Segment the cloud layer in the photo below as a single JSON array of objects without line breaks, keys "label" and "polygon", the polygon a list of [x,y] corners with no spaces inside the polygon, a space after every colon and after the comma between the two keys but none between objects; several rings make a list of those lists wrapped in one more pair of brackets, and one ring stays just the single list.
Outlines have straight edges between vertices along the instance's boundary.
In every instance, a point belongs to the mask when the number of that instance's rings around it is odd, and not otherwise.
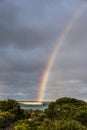
[{"label": "cloud layer", "polygon": [[[82,4],[87,4],[86,1],[80,0],[74,1],[76,0],[66,0],[62,1],[54,0],[43,0],[45,1],[39,0],[35,1],[29,0],[5,0],[0,2],[0,98],[4,98],[8,97],[17,99],[18,100],[36,100],[38,93],[38,88],[41,81],[42,76],[49,59],[57,40],[62,32],[69,21],[75,14]],[[58,55],[57,56],[49,77],[48,84],[50,84],[46,93],[46,98],[54,99],[58,97],[52,96],[47,95],[48,91],[51,93],[52,89],[60,89],[60,95],[67,95],[70,88],[70,92],[72,87],[66,87],[66,81],[68,84],[68,81],[81,80],[84,86],[86,80],[87,74],[87,64],[86,59],[87,51],[86,53],[87,47],[87,43],[86,45],[87,37],[86,39],[87,29],[86,25],[87,21],[86,9],[83,14],[79,18],[74,25],[70,33],[65,40],[63,45]],[[56,82],[61,80],[64,84],[60,87]],[[63,85],[67,88],[67,92],[63,91]],[[77,90],[80,90],[77,84],[74,83],[74,87],[77,85]],[[81,97],[81,92],[78,91],[77,95]],[[84,87],[86,90],[86,85]],[[55,96],[55,91],[54,94]]]}]

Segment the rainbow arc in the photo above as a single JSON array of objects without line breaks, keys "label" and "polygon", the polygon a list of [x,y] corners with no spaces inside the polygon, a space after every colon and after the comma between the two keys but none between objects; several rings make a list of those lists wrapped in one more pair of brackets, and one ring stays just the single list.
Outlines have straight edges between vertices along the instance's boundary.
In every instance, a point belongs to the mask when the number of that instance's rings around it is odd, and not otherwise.
[{"label": "rainbow arc", "polygon": [[56,58],[56,54],[57,56],[60,50],[63,45],[66,38],[72,29],[74,25],[79,18],[84,12],[87,6],[87,2],[82,5],[81,6],[76,12],[74,16],[70,19],[64,30],[61,34],[59,38],[60,39],[57,39],[56,43],[55,41],[55,46],[51,55],[48,61],[47,65],[43,74],[41,80],[39,87],[37,99],[37,101],[43,101],[44,97],[45,89],[46,91],[46,86],[50,73],[51,70],[53,65]]}]

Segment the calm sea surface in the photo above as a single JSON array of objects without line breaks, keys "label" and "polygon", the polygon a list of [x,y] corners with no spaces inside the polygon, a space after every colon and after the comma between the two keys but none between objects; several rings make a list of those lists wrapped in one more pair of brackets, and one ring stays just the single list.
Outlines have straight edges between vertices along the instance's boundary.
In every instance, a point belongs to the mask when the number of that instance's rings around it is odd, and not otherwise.
[{"label": "calm sea surface", "polygon": [[42,111],[46,109],[48,106],[48,104],[44,104],[46,105],[39,105],[41,106],[37,105],[21,105],[22,110],[23,109],[27,109],[38,110],[42,110]]}]

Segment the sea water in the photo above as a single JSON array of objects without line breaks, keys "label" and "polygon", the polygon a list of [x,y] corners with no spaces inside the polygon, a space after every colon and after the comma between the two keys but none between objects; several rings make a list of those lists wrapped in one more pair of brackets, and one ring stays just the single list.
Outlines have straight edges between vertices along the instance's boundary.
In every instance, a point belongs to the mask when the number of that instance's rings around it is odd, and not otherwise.
[{"label": "sea water", "polygon": [[22,110],[23,109],[28,109],[37,110],[41,110],[44,111],[47,107],[48,109],[48,104],[43,104],[45,105],[21,105]]}]

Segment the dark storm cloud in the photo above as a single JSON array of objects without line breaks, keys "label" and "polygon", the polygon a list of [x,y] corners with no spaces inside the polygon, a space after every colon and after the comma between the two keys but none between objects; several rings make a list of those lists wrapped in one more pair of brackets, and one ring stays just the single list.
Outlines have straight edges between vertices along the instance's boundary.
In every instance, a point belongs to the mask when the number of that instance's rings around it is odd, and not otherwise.
[{"label": "dark storm cloud", "polygon": [[[52,34],[50,32],[55,28],[47,29],[45,30],[43,26],[46,26],[42,20],[43,19],[43,8],[42,11],[40,7],[39,11],[37,5],[36,6],[31,2],[28,2],[28,4],[33,4],[33,6],[35,6],[35,9],[33,10],[30,8],[25,4],[27,2],[24,2],[24,5],[21,4],[21,3],[17,5],[12,3],[11,1],[6,4],[1,5],[0,12],[1,12],[0,15],[0,45],[3,46],[13,45],[14,47],[25,48],[29,47],[28,48],[36,46],[38,47],[38,44],[41,45],[45,44],[45,42],[49,41],[50,37],[53,35],[53,31]],[[41,21],[39,20],[40,18],[41,20]],[[40,15],[37,14],[39,13]],[[27,15],[26,13],[27,11]],[[40,13],[41,11],[42,13]],[[49,28],[48,26],[47,28]]]},{"label": "dark storm cloud", "polygon": [[[60,1],[56,0],[14,0],[2,0],[4,1],[0,1],[0,85],[3,86],[3,92],[1,86],[0,90],[3,94],[8,92],[12,93],[16,93],[16,88],[20,98],[24,92],[25,96],[25,100],[27,97],[26,92],[31,93],[30,97],[31,97],[33,92],[34,98],[35,98],[42,75],[54,46],[55,46],[56,39],[58,39],[69,21],[75,14],[76,10],[84,3],[83,0],[64,0]],[[79,64],[81,64],[78,71],[79,75],[85,67],[86,70],[86,64],[87,66],[86,60],[84,66],[80,61],[84,61],[83,57],[87,53],[83,51],[86,50],[86,46],[82,48],[82,40],[86,41],[85,37],[87,32],[86,31],[84,20],[83,22],[82,19],[80,24],[76,25],[70,34],[70,36],[64,41],[68,43],[66,44],[65,48],[60,51],[61,64],[59,65],[59,62],[56,61],[56,64],[52,71],[55,71],[55,75],[59,73],[57,66],[59,66],[60,69],[60,75],[64,75],[62,74],[67,71],[71,71],[73,67],[75,71],[76,70]],[[69,72],[67,76],[66,77],[72,76]],[[24,91],[23,89],[24,85],[26,89]],[[79,55],[82,57],[78,59]],[[71,56],[72,57],[72,61],[70,61]],[[72,51],[72,49],[73,48],[76,50]],[[78,28],[82,25],[82,28]],[[83,34],[83,32],[85,28],[85,32]],[[73,62],[75,62],[75,65],[73,65]],[[79,47],[79,52],[78,49],[78,45]],[[84,14],[83,19],[85,16]],[[86,17],[85,20],[86,22]],[[83,76],[84,78],[84,73]]]},{"label": "dark storm cloud", "polygon": [[[2,48],[0,49],[2,53],[1,52],[0,59],[0,64],[1,62],[0,67],[0,71],[17,71],[15,72],[19,71],[26,72],[33,72],[31,73],[36,72],[39,70],[41,70],[42,66],[43,68],[45,64],[43,60],[45,60],[45,55],[44,53],[39,51],[40,50],[36,48],[36,49],[29,51],[31,50],[25,50],[27,51],[20,50],[16,48],[16,49],[12,47],[7,47],[9,48],[5,47],[7,48]],[[43,57],[42,58],[42,59],[39,58]]]},{"label": "dark storm cloud", "polygon": [[41,46],[48,44],[54,40],[64,25],[70,17],[71,17],[72,13],[76,7],[75,3],[72,2],[72,4],[74,8],[71,8],[69,7],[71,3],[65,2],[66,1],[59,2],[55,0],[54,2],[52,1],[40,1],[38,0],[37,2],[33,1],[29,0],[31,1],[15,1],[15,2],[8,0],[10,1],[5,1],[3,2],[5,3],[1,4],[0,13],[0,45],[2,46],[13,45],[14,47],[25,48],[38,47],[38,45]]},{"label": "dark storm cloud", "polygon": [[[9,1],[4,1],[0,6],[0,44],[1,48],[0,49],[0,70],[3,71],[24,71],[26,72],[37,71],[45,66],[46,58],[48,58],[48,55],[53,46],[52,43],[56,37],[60,32],[60,30],[64,27],[60,26],[63,25],[64,26],[66,21],[69,16],[70,18],[70,11],[67,15],[68,10],[73,11],[68,8],[67,9],[68,5],[62,2],[59,2],[55,1],[56,2],[50,1],[45,2],[47,1],[42,2],[38,0],[37,2],[33,1],[17,1],[13,1],[7,0]],[[60,12],[59,9],[64,8],[64,10]],[[65,16],[67,17],[65,20]]]}]

